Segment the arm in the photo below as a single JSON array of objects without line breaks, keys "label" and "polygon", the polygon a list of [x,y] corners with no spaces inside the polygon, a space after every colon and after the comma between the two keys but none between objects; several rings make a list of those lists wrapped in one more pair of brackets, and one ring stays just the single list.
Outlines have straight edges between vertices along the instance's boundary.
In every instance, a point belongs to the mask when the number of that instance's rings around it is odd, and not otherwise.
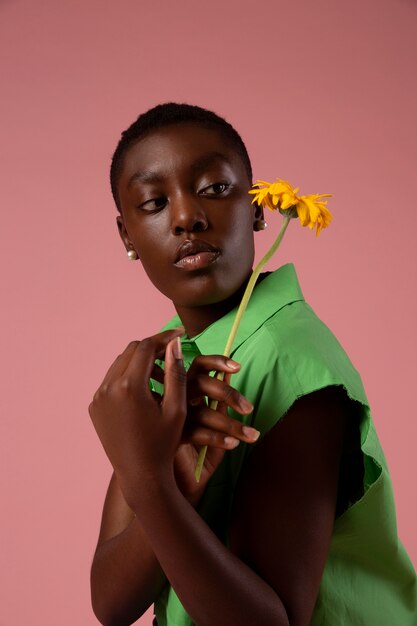
[{"label": "arm", "polygon": [[[174,460],[186,419],[186,377],[178,346],[162,334],[132,347],[113,370],[107,383],[90,409],[91,418],[114,469],[125,500],[136,514],[154,555],[197,626],[262,624],[306,626],[312,611],[332,531],[337,489],[337,476],[344,429],[344,407],[338,394],[333,395],[325,390],[298,400],[284,418],[265,438],[253,455],[250,479],[242,476],[241,487],[247,517],[232,526],[233,552],[227,549],[211,531],[179,490],[174,477]],[[159,404],[153,397],[147,385],[156,355],[166,348],[164,397]],[[263,492],[257,516],[249,512],[257,498],[247,490],[252,487]],[[266,480],[264,457],[268,459]],[[283,535],[274,531],[282,525]],[[140,420],[137,407],[142,407]],[[248,520],[255,522],[251,529]],[[252,475],[257,477],[253,486]]]},{"label": "arm", "polygon": [[[115,473],[112,474],[105,501],[99,537],[91,569],[91,594],[94,613],[102,624],[122,626],[130,624],[137,620],[155,600],[162,590],[166,579],[138,519],[124,498]],[[225,449],[231,449],[240,439],[249,443],[255,440],[243,432],[241,423],[228,417],[226,407],[230,406],[243,414],[249,412],[252,407],[239,393],[228,385],[231,373],[240,369],[238,365],[220,356],[201,356],[195,360],[187,376],[187,394],[189,405],[189,418],[183,433],[183,438],[174,459],[174,471],[177,485],[185,499],[196,507],[212,474],[222,459]],[[210,445],[201,481],[197,486],[194,476],[195,465],[200,445]],[[115,368],[120,368],[120,356],[110,369],[96,395],[96,400],[104,395]],[[207,395],[220,401],[217,411],[209,410],[202,398]],[[225,382],[215,380],[208,374],[214,369],[225,372]],[[132,352],[132,345],[125,352]],[[93,401],[90,410],[94,413]],[[154,370],[153,376],[158,375]]]},{"label": "arm", "polygon": [[137,518],[126,502],[121,491],[114,473],[112,474],[105,500],[99,537],[91,569],[91,592],[92,606],[97,619],[103,624],[130,625],[145,612],[162,590],[167,581]]},{"label": "arm", "polygon": [[310,622],[331,537],[336,503],[338,468],[344,433],[345,407],[343,396],[336,390],[329,388],[298,400],[279,424],[275,426],[253,452],[241,481],[235,503],[231,532],[231,552],[222,544],[166,477],[150,490],[142,493],[137,504],[137,513],[161,566],[187,611],[198,626],[263,625],[284,626],[307,626]]},{"label": "arm", "polygon": [[337,498],[339,466],[348,419],[355,408],[341,387],[328,387],[298,399],[285,416],[268,433],[249,458],[240,481],[235,499],[231,529],[231,549],[255,570],[277,593],[286,608],[289,623],[293,626],[307,626],[311,620],[332,535]]}]

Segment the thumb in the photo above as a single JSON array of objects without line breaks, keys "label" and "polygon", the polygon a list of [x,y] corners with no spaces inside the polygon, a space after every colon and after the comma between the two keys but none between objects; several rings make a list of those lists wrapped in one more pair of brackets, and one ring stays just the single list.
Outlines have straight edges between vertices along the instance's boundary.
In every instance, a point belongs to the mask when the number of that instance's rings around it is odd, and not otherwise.
[{"label": "thumb", "polygon": [[186,390],[187,376],[185,371],[180,337],[176,337],[168,343],[165,355],[164,380],[164,394],[162,403],[164,414],[169,419],[177,419],[181,418],[185,420],[187,408],[186,399]]}]

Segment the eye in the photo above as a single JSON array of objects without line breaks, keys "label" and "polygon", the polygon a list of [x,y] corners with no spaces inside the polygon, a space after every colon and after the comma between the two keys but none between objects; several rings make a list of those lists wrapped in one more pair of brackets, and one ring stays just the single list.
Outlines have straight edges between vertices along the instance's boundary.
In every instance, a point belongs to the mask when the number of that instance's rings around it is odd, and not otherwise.
[{"label": "eye", "polygon": [[231,186],[229,182],[217,182],[203,188],[199,193],[203,195],[210,196],[216,196],[224,194]]},{"label": "eye", "polygon": [[146,201],[139,205],[140,209],[146,212],[155,212],[159,211],[164,208],[167,202],[167,198],[163,197],[157,197],[159,198],[154,198]]}]

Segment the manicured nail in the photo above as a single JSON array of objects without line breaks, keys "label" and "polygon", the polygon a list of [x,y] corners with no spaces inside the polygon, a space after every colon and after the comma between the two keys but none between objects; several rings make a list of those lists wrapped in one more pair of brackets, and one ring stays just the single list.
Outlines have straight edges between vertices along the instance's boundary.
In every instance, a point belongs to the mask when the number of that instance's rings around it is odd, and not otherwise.
[{"label": "manicured nail", "polygon": [[175,359],[183,361],[183,358],[182,348],[181,344],[180,337],[176,337],[172,345],[172,349],[173,353]]},{"label": "manicured nail", "polygon": [[243,396],[240,396],[239,400],[239,404],[242,409],[246,412],[252,412],[254,408],[252,403]]},{"label": "manicured nail", "polygon": [[244,425],[242,428],[242,433],[253,441],[257,441],[260,435],[260,431],[257,430],[251,427]]},{"label": "manicured nail", "polygon": [[224,439],[224,443],[229,447],[236,448],[239,444],[240,443],[238,439],[234,438],[235,437],[226,436]]},{"label": "manicured nail", "polygon": [[236,370],[240,368],[240,364],[230,359],[229,358],[226,362],[226,365],[230,368],[234,370]]}]

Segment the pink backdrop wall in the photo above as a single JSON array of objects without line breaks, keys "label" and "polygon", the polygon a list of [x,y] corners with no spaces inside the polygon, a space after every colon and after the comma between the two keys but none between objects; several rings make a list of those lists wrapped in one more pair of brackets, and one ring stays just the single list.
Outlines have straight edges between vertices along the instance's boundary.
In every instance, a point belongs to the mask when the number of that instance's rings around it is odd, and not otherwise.
[{"label": "pink backdrop wall", "polygon": [[[130,340],[153,333],[171,313],[170,305],[147,283],[139,264],[129,263],[116,234],[115,213],[108,185],[109,159],[121,130],[145,109],[161,101],[180,100],[207,106],[228,117],[241,132],[251,153],[256,177],[272,178],[279,175],[301,185],[304,192],[333,191],[334,225],[318,239],[293,225],[274,264],[295,261],[307,299],[338,336],[362,374],[391,470],[396,495],[399,531],[413,561],[417,563],[416,436],[416,206],[417,4],[410,0],[286,0],[212,0],[206,3],[154,0],[107,2],[100,0],[4,0],[0,2],[1,120],[2,354],[1,480],[2,484],[0,626],[89,626],[97,623],[89,604],[89,571],[110,467],[88,418],[87,405],[110,362]],[[271,229],[258,237],[258,250],[263,252],[271,239],[274,219],[270,217]],[[150,624],[149,615],[139,623]]]}]

